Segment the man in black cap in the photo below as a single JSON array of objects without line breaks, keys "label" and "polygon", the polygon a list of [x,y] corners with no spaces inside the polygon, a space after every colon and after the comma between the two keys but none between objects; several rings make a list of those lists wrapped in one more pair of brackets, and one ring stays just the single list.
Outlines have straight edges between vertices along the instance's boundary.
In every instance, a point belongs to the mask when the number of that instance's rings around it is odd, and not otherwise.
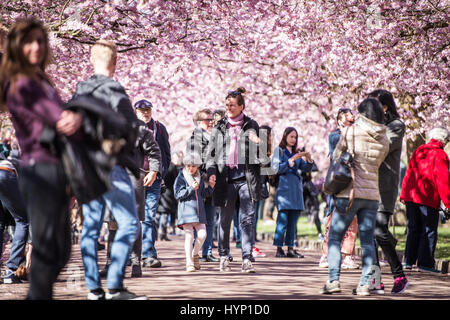
[{"label": "man in black cap", "polygon": [[[171,161],[171,156],[168,132],[163,124],[157,121],[152,118],[152,103],[144,99],[137,101],[134,105],[135,110],[138,118],[146,123],[148,128],[152,131],[161,151],[161,171],[162,175],[157,177],[151,186],[145,186],[145,218],[142,224],[142,252],[143,266],[155,268],[161,267],[161,263],[157,256],[157,252],[154,244],[157,237],[156,213],[161,192],[161,187],[162,181],[165,176]],[[148,162],[144,160],[144,170],[148,170]]]}]

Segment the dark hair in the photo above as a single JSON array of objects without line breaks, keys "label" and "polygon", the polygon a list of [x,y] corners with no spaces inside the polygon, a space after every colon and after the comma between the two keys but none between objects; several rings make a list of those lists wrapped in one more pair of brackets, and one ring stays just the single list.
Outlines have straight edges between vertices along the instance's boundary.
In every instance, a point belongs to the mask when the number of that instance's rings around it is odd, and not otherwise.
[{"label": "dark hair", "polygon": [[339,121],[342,114],[345,114],[349,112],[351,112],[353,111],[349,108],[340,108],[338,111],[336,118],[336,121]]},{"label": "dark hair", "polygon": [[[48,35],[43,23],[38,20],[33,18],[17,20],[11,28],[7,36],[5,49],[2,59],[0,70],[0,88],[5,88],[6,82],[11,81],[11,90],[13,90],[15,82],[20,74],[33,78],[39,82],[42,78],[49,82],[52,86],[53,84],[45,71],[46,66],[50,63],[50,50],[49,46]],[[33,29],[39,29],[43,32],[46,47],[44,59],[40,66],[40,70],[36,74],[36,69],[29,65],[28,61],[22,51],[27,36]],[[4,98],[2,94],[0,94],[0,105],[4,108]]]},{"label": "dark hair", "polygon": [[279,145],[280,148],[285,149],[287,146],[287,136],[293,131],[295,131],[297,135],[297,140],[295,144],[292,149],[293,152],[296,152],[297,150],[298,137],[298,133],[296,129],[293,127],[287,127],[284,131],[282,138]]},{"label": "dark hair", "polygon": [[379,101],[373,98],[368,98],[364,100],[363,100],[358,107],[358,112],[369,119],[381,124],[385,123],[384,122],[384,114],[383,109]]},{"label": "dark hair", "polygon": [[397,111],[396,105],[392,94],[388,91],[383,89],[377,89],[369,94],[367,98],[374,98],[378,100],[382,105],[387,107],[386,116],[386,122],[389,122],[400,117]]},{"label": "dark hair", "polygon": [[259,128],[267,131],[267,136],[268,140],[267,141],[267,156],[271,157],[270,156],[272,152],[272,141],[271,136],[272,128],[270,126],[266,125],[261,125],[263,126],[259,126],[261,127]]},{"label": "dark hair", "polygon": [[245,108],[245,101],[243,95],[246,91],[246,89],[242,87],[239,87],[237,90],[228,92],[226,99],[231,98],[235,98],[237,99],[237,103],[239,106],[244,105]]}]

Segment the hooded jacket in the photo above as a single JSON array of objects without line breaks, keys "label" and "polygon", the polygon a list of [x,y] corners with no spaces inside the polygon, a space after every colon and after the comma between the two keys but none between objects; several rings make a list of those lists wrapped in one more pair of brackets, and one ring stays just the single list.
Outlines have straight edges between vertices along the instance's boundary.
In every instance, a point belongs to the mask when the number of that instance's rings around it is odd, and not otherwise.
[{"label": "hooded jacket", "polygon": [[[343,140],[347,138],[348,152],[353,153],[353,158],[355,177],[353,182],[354,188],[354,198],[380,201],[379,184],[379,167],[384,160],[389,150],[389,141],[386,135],[386,126],[378,123],[360,114],[360,116],[351,127],[346,128],[342,134],[333,155],[333,159],[339,158],[343,148]],[[351,184],[335,197],[349,198],[350,192],[352,188]]]},{"label": "hooded jacket", "polygon": [[447,208],[450,208],[450,160],[443,148],[443,144],[437,140],[431,139],[428,143],[418,147],[411,157],[407,170],[403,179],[400,199],[404,201],[411,202],[427,206],[438,210],[441,200]]}]

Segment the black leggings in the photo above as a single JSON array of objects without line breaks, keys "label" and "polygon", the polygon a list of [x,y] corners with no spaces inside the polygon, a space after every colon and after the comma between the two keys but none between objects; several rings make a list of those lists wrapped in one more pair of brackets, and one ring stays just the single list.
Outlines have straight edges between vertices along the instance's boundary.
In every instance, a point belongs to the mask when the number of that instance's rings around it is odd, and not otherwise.
[{"label": "black leggings", "polygon": [[375,231],[374,235],[375,239],[376,265],[379,266],[378,245],[382,248],[384,254],[391,268],[391,271],[394,277],[394,279],[398,277],[404,277],[403,269],[399,258],[395,249],[397,241],[389,230],[388,228],[389,220],[391,215],[389,212],[385,212],[377,211]]},{"label": "black leggings", "polygon": [[54,164],[38,163],[34,165],[22,168],[19,183],[20,188],[30,220],[32,232],[32,240],[33,248],[31,256],[30,283],[27,299],[40,300],[52,299],[53,285],[62,269],[70,259],[71,245],[71,230],[68,189],[66,176],[60,163]]}]

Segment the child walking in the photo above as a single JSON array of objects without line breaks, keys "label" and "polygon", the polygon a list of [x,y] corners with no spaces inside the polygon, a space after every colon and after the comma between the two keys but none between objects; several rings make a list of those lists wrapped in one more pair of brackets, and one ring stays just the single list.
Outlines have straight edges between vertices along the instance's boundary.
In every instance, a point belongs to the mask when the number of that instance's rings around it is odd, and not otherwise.
[{"label": "child walking", "polygon": [[[175,197],[178,202],[178,228],[185,230],[186,272],[194,272],[200,269],[199,256],[199,252],[206,238],[206,213],[204,203],[204,199],[212,194],[212,189],[215,184],[215,177],[210,177],[209,181],[209,185],[205,185],[204,181],[200,173],[199,167],[202,162],[200,157],[196,154],[189,154],[183,159],[184,167],[179,173],[175,181],[174,188]],[[196,230],[197,236],[194,243],[194,229]]]}]

